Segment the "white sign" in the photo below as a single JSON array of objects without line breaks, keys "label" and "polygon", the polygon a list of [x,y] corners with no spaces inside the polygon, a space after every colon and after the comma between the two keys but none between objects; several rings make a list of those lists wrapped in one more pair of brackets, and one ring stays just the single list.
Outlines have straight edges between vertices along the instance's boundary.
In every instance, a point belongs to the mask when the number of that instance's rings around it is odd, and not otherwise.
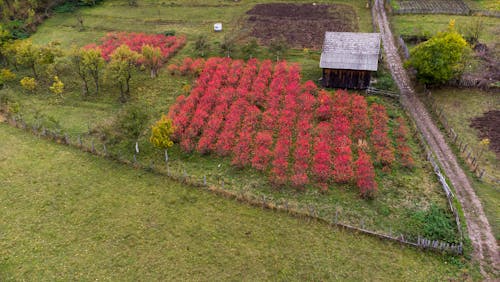
[{"label": "white sign", "polygon": [[222,23],[215,23],[214,26],[214,31],[222,31]]}]

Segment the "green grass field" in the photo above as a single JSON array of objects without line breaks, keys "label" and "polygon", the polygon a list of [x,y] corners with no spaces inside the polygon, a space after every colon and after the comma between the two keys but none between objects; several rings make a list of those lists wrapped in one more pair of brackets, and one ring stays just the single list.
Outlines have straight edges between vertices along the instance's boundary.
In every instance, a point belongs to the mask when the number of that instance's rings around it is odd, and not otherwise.
[{"label": "green grass field", "polygon": [[[442,89],[437,89],[432,92],[437,104],[443,109],[443,113],[447,118],[450,125],[460,137],[472,147],[477,154],[479,150],[481,139],[478,134],[478,131],[470,126],[471,119],[480,116],[484,113],[491,110],[500,110],[500,96],[493,93],[484,92],[477,90],[444,88]],[[484,183],[481,181],[476,181],[476,191],[480,197],[484,205],[490,223],[493,226],[497,239],[500,238],[500,190],[493,187],[498,184],[490,182],[486,177]],[[488,174],[500,180],[500,162],[494,152],[488,149],[483,152],[480,162],[481,167],[485,169]]]},{"label": "green grass field", "polygon": [[0,281],[34,280],[39,281],[70,280],[111,280],[118,281],[157,280],[276,280],[431,281],[479,279],[477,271],[462,259],[422,252],[361,235],[330,228],[321,224],[294,218],[284,214],[260,210],[173,182],[169,179],[137,170],[34,137],[0,123],[0,206],[2,213],[0,220]]}]

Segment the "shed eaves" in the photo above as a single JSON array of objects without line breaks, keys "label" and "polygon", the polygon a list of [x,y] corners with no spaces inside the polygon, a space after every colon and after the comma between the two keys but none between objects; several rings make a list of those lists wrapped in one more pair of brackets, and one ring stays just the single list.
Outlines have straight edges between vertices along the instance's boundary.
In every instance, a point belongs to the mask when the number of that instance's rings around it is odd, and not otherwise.
[{"label": "shed eaves", "polygon": [[341,32],[326,32],[323,48],[320,61],[320,68],[335,69],[363,70],[376,71],[378,67],[378,60],[380,49],[380,33],[363,33]]}]

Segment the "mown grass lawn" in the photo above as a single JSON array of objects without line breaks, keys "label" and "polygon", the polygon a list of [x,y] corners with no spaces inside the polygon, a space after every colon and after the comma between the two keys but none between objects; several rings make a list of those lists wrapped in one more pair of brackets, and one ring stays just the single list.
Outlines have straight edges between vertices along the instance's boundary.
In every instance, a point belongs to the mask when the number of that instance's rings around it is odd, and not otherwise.
[{"label": "mown grass lawn", "polygon": [[0,281],[107,280],[115,281],[160,280],[267,280],[438,281],[450,279],[480,278],[474,268],[462,259],[422,252],[362,235],[347,232],[282,214],[249,207],[172,181],[166,178],[137,170],[40,139],[0,123]]}]

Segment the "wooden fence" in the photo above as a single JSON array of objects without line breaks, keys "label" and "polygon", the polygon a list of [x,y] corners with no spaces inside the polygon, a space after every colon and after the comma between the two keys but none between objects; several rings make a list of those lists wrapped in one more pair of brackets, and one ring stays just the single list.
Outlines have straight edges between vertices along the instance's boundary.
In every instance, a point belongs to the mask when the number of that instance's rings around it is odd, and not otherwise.
[{"label": "wooden fence", "polygon": [[[496,184],[500,184],[500,179],[497,178],[487,173],[484,168],[481,168],[477,154],[474,150],[471,145],[466,142],[462,137],[457,134],[453,127],[449,124],[448,120],[443,113],[443,109],[439,107],[434,98],[430,90],[425,89],[427,103],[429,104],[431,109],[434,113],[450,138],[452,143],[456,145],[465,162],[469,167],[474,174],[481,180],[487,179],[488,181]],[[494,189],[500,189],[498,186],[493,186]]]},{"label": "wooden fence", "polygon": [[368,235],[378,238],[413,247],[423,250],[429,250],[442,253],[447,253],[455,255],[462,255],[464,250],[462,240],[458,244],[445,242],[437,240],[431,240],[420,236],[415,240],[408,239],[402,234],[393,234],[392,229],[387,233],[382,233],[370,230],[365,227],[364,220],[361,220],[360,225],[356,226],[342,222],[340,213],[337,208],[335,214],[324,214],[317,206],[301,204],[296,202],[291,202],[287,199],[277,199],[264,195],[259,195],[249,190],[241,190],[233,189],[222,179],[214,183],[209,183],[205,174],[202,178],[190,176],[186,169],[178,170],[172,170],[169,165],[169,159],[167,154],[165,154],[164,163],[158,165],[151,162],[148,164],[143,164],[139,159],[139,145],[135,142],[134,153],[132,159],[110,153],[105,144],[98,146],[92,140],[86,140],[80,135],[73,139],[69,135],[58,130],[52,130],[36,125],[29,125],[20,117],[10,117],[7,122],[14,127],[21,128],[39,137],[57,142],[57,143],[75,147],[86,152],[126,164],[131,165],[136,168],[145,170],[168,177],[174,180],[232,199],[251,205],[280,212],[284,212],[294,216],[311,220],[315,220],[325,224]]}]

